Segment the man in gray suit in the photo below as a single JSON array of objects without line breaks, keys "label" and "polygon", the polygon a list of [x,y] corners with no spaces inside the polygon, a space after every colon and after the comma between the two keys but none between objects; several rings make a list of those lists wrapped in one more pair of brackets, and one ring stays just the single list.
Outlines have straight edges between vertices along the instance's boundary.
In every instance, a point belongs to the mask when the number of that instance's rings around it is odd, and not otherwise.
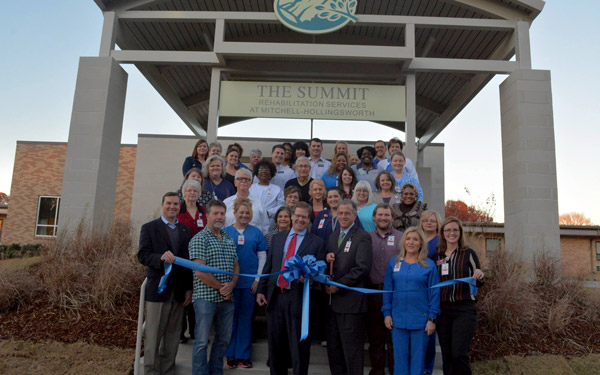
[{"label": "man in gray suit", "polygon": [[[332,375],[362,375],[364,370],[364,344],[366,335],[365,322],[365,317],[367,310],[367,299],[365,294],[332,286],[325,289],[331,296],[331,305],[328,312],[327,329],[327,349],[330,368]],[[352,287],[366,287],[367,278],[372,262],[372,247],[370,235],[365,231],[354,224],[357,214],[357,206],[350,200],[344,200],[339,204],[337,213],[340,228],[334,231],[328,240],[326,260],[329,264],[333,264],[333,281]]]}]

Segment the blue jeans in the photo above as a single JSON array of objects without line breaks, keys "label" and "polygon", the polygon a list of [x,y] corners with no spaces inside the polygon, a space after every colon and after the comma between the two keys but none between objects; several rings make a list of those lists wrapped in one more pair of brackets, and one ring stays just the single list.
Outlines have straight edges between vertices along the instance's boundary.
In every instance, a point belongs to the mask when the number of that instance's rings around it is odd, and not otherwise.
[{"label": "blue jeans", "polygon": [[[233,320],[234,307],[234,303],[230,301],[225,301],[217,303],[206,301],[198,298],[194,303],[196,317],[195,338],[193,350],[192,375],[223,375],[223,358],[231,337]],[[211,350],[210,359],[207,364],[207,356],[209,336],[214,322],[215,334]]]}]

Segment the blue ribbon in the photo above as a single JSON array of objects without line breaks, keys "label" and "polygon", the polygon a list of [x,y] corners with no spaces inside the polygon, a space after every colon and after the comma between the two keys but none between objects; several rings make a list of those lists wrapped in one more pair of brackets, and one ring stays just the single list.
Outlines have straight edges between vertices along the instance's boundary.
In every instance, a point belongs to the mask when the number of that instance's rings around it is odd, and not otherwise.
[{"label": "blue ribbon", "polygon": [[[175,257],[174,264],[197,271],[207,273],[256,278],[257,277],[267,277],[281,274],[289,283],[303,276],[304,278],[301,331],[301,335],[300,342],[308,338],[309,324],[310,284],[310,279],[326,285],[335,286],[339,288],[367,294],[403,292],[407,291],[376,290],[364,288],[350,287],[333,281],[324,273],[327,266],[325,262],[321,260],[317,260],[313,255],[306,255],[303,257],[296,255],[286,261],[285,266],[285,270],[269,274],[237,274],[229,272],[181,258]],[[429,288],[439,288],[456,284],[461,282],[468,283],[470,287],[471,294],[475,296],[477,293],[476,281],[471,277],[449,280],[434,285]],[[167,278],[171,271],[172,265],[166,262],[164,266],[165,273],[159,282],[158,292],[161,293],[165,290]]]}]

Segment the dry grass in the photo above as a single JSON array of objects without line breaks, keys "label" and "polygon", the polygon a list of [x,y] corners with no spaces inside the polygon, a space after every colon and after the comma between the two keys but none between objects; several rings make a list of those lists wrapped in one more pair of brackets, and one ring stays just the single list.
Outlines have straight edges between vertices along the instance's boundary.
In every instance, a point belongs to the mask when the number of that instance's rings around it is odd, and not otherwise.
[{"label": "dry grass", "polygon": [[4,375],[40,375],[55,374],[76,375],[87,374],[110,375],[122,375],[131,374],[135,350],[129,349],[107,348],[83,343],[67,344],[54,342],[40,343],[34,343],[18,340],[0,341],[0,373]]},{"label": "dry grass", "polygon": [[113,310],[118,305],[138,294],[139,285],[143,279],[143,268],[137,263],[137,259],[133,256],[134,246],[131,229],[129,224],[118,223],[105,233],[94,233],[82,224],[74,233],[60,234],[55,243],[44,252],[40,272],[41,279],[49,300],[51,304],[69,310],[76,311],[81,308],[90,308],[105,311]]},{"label": "dry grass", "polygon": [[[60,233],[54,243],[50,244],[44,249],[41,258],[17,259],[5,260],[0,263],[8,262],[13,270],[9,272],[0,272],[0,308],[0,312],[19,307],[42,298],[52,305],[65,311],[77,313],[80,309],[99,311],[112,311],[118,306],[138,295],[144,272],[133,254],[135,245],[129,224],[118,223],[105,233],[94,233],[82,223],[74,233]],[[40,263],[32,267],[25,267],[29,262]]]},{"label": "dry grass", "polygon": [[584,357],[568,358],[555,355],[547,355],[523,357],[517,356],[510,356],[499,359],[476,362],[472,364],[473,373],[479,375],[502,375],[506,374],[515,375],[600,375],[600,355],[596,354],[591,354]]},{"label": "dry grass", "polygon": [[490,260],[486,283],[479,298],[479,325],[473,348],[473,354],[475,359],[489,359],[512,355],[538,355],[542,353],[579,356],[600,352],[600,298],[590,298],[582,280],[561,276],[559,260],[542,255],[536,257],[533,267],[533,280],[518,261],[509,253],[505,252]]},{"label": "dry grass", "polygon": [[36,257],[15,258],[0,260],[0,273],[6,273],[34,266],[40,263],[41,259],[41,256],[34,256]]}]

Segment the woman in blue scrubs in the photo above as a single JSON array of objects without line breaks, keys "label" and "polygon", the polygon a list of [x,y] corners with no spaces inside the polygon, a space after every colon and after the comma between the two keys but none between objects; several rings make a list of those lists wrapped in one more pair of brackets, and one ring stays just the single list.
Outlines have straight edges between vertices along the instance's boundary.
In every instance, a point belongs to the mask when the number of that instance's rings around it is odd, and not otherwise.
[{"label": "woman in blue scrubs", "polygon": [[384,290],[395,293],[384,293],[382,310],[386,327],[392,331],[392,338],[394,350],[394,375],[423,375],[424,369],[425,354],[428,338],[435,330],[435,322],[440,310],[440,296],[438,288],[429,288],[439,282],[438,272],[434,262],[427,258],[427,247],[423,232],[418,227],[410,227],[404,232],[400,244],[400,251],[398,256],[391,259],[386,270],[384,282]]},{"label": "woman in blue scrubs", "polygon": [[[233,291],[234,309],[232,336],[226,355],[227,359],[226,364],[227,368],[234,368],[238,366],[245,368],[252,368],[251,355],[251,343],[253,316],[256,299],[255,295],[258,284],[258,278],[254,279],[241,276]],[[234,224],[224,229],[234,240],[237,245],[237,252],[241,274],[260,274],[265,263],[266,259],[267,243],[260,229],[249,224],[252,218],[252,204],[250,200],[245,198],[238,198],[233,204],[235,220]]]}]

